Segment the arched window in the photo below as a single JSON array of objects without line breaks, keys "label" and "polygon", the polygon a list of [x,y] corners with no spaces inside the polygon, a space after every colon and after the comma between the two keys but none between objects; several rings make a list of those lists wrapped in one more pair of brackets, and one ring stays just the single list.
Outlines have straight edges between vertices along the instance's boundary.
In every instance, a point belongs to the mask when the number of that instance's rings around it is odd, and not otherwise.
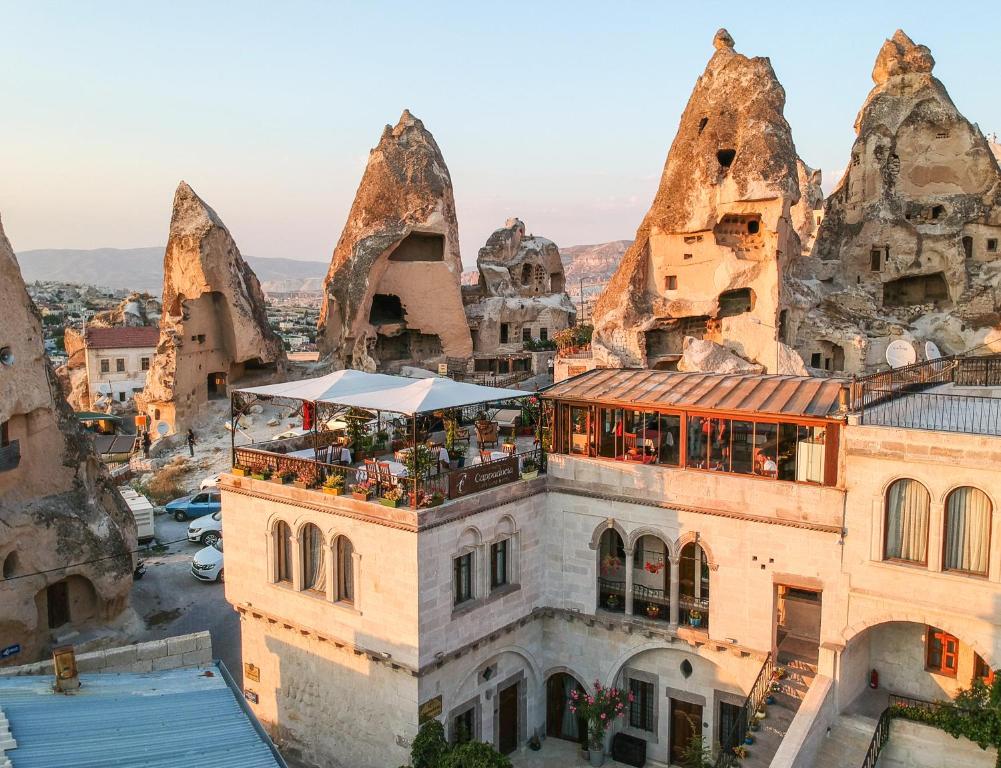
[{"label": "arched window", "polygon": [[354,604],[354,581],[353,546],[350,540],[344,536],[338,536],[336,542],[337,570],[337,601]]},{"label": "arched window", "polygon": [[680,621],[694,627],[708,629],[709,613],[709,594],[710,580],[708,559],[702,547],[697,542],[690,542],[681,549],[679,560],[679,611]]},{"label": "arched window", "polygon": [[324,554],[324,540],[321,530],[315,525],[310,523],[304,526],[301,537],[302,545],[302,589],[324,592],[326,588],[326,574]]},{"label": "arched window", "polygon": [[971,487],[960,487],[951,492],[947,500],[945,514],[945,546],[943,566],[947,570],[959,570],[977,574],[987,575],[988,570],[989,548],[992,509],[990,501],[984,491]]},{"label": "arched window", "polygon": [[636,541],[633,557],[633,614],[644,615],[648,618],[669,621],[670,617],[669,603],[670,597],[670,562],[667,547],[661,539],[653,535],[643,535]]},{"label": "arched window", "polygon": [[625,550],[622,538],[615,529],[610,528],[603,531],[599,544],[599,571],[598,580],[599,606],[608,610],[625,611]]},{"label": "arched window", "polygon": [[275,529],[276,577],[277,582],[292,582],[293,578],[292,566],[292,537],[290,525],[283,521],[279,521]]},{"label": "arched window", "polygon": [[524,264],[522,268],[521,277],[521,282],[523,286],[527,286],[530,284],[533,272],[532,265],[528,264]]},{"label": "arched window", "polygon": [[544,267],[540,265],[536,265],[534,269],[534,290],[541,293],[545,291],[545,282],[547,275],[547,273]]},{"label": "arched window", "polygon": [[930,509],[930,496],[926,488],[916,480],[903,478],[891,484],[886,493],[885,518],[884,558],[923,564],[927,564],[927,546]]}]

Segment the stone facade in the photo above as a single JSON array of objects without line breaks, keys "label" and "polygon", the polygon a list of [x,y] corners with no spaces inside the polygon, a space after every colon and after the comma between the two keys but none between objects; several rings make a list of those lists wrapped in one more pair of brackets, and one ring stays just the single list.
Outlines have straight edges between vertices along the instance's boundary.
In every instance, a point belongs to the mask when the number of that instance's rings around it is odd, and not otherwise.
[{"label": "stone facade", "polygon": [[[564,268],[558,246],[546,238],[526,234],[524,223],[514,217],[489,237],[477,258],[479,277],[477,285],[462,287],[462,295],[473,341],[474,371],[509,372],[512,357],[531,363],[531,354],[525,351],[525,343],[552,340],[557,332],[573,324],[577,313],[566,291]],[[532,373],[546,373],[545,369],[540,371],[533,368]]]},{"label": "stone facade", "polygon": [[[819,203],[819,177],[799,160],[783,110],[786,96],[767,58],[749,58],[734,51],[732,38],[721,29],[714,40],[715,52],[690,97],[666,161],[658,192],[630,247],[594,310],[594,353],[603,366],[676,368],[686,336],[715,342],[771,372],[796,372],[795,354],[784,347],[785,327],[806,299],[783,281],[785,273],[802,252],[801,237],[809,237],[815,222],[807,207]],[[801,179],[809,186],[801,191]]]},{"label": "stone facade", "polygon": [[62,395],[54,373],[45,356],[40,317],[28,294],[9,242],[0,227],[0,306],[4,306],[4,326],[0,334],[0,461],[0,607],[0,634],[4,647],[20,644],[21,652],[0,661],[0,666],[30,661],[46,653],[53,638],[73,628],[117,616],[128,605],[137,532],[133,518]]},{"label": "stone facade", "polygon": [[404,365],[431,367],[450,358],[466,361],[473,351],[460,293],[461,260],[451,179],[439,147],[422,122],[405,110],[395,128],[387,125],[377,146],[373,149],[343,231],[333,253],[331,265],[324,284],[324,299],[319,323],[318,344],[321,356],[336,368],[351,367],[368,371],[397,371]]},{"label": "stone facade", "polygon": [[857,373],[884,365],[887,345],[898,338],[913,346],[917,360],[926,359],[925,341],[933,341],[944,354],[961,353],[983,344],[997,351],[1001,318],[995,295],[998,283],[997,263],[1001,250],[1001,170],[982,131],[959,113],[942,83],[931,74],[935,62],[927,46],[917,45],[899,29],[881,48],[872,75],[875,84],[855,120],[856,138],[847,170],[828,200],[811,258],[802,264],[801,275],[817,294],[807,314],[790,316],[789,331],[795,347],[816,368]]},{"label": "stone facade", "polygon": [[218,215],[183,181],[176,190],[164,265],[163,311],[156,354],[142,394],[136,397],[139,410],[150,418],[152,429],[161,435],[186,431],[208,399],[225,398],[228,386],[259,373],[266,375],[284,368],[286,359],[281,340],[268,324],[263,294],[258,280],[241,255],[233,239]]}]

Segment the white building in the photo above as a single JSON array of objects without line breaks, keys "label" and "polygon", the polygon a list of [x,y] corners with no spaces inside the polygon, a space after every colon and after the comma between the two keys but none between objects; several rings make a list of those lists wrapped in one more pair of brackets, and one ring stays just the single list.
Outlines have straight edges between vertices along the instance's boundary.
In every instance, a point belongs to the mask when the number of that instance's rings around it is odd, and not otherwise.
[{"label": "white building", "polygon": [[100,328],[92,327],[86,329],[85,340],[86,367],[89,395],[92,408],[99,405],[102,400],[110,400],[121,403],[129,402],[136,392],[142,391],[159,338],[159,329],[155,327],[116,327]]},{"label": "white building", "polygon": [[[553,446],[546,473],[459,496],[458,474],[432,480],[446,498],[441,507],[394,507],[231,474],[221,480],[227,539],[226,595],[242,617],[243,661],[254,669],[253,709],[278,741],[308,764],[357,767],[402,765],[422,719],[440,717],[451,739],[465,734],[513,753],[535,736],[578,741],[582,727],[566,707],[571,690],[592,691],[594,681],[631,690],[636,700],[614,730],[643,741],[649,765],[675,764],[694,733],[726,750],[740,741],[768,691],[776,663],[788,670],[745,765],[810,766],[832,747],[845,765],[860,765],[868,746],[821,738],[853,718],[872,730],[891,693],[929,700],[946,698],[1001,662],[1001,549],[1001,519],[991,511],[1001,496],[1001,399],[972,400],[964,389],[917,394],[895,391],[889,402],[862,410],[867,384],[793,376],[726,376],[643,370],[594,370],[553,386],[544,397],[553,404]],[[239,464],[295,471],[300,478],[333,472],[357,481],[357,469],[312,464],[258,447],[236,450]],[[946,736],[924,747],[926,765],[940,765],[955,742]],[[458,470],[469,483],[484,468]],[[502,473],[514,458],[485,465]]]}]

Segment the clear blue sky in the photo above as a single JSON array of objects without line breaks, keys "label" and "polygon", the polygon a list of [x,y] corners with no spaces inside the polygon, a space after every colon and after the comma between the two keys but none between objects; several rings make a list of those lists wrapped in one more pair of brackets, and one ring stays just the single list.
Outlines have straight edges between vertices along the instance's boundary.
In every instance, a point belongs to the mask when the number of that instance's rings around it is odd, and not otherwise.
[{"label": "clear blue sky", "polygon": [[938,75],[963,113],[986,132],[1001,131],[997,42],[1001,19],[998,2],[600,2],[265,2],[4,2],[0,6],[0,212],[15,249],[155,246],[165,243],[172,195],[178,180],[186,179],[222,216],[245,254],[327,261],[343,225],[369,150],[406,106],[426,123],[442,148],[454,182],[464,262],[473,265],[478,247],[508,216],[519,215],[531,230],[566,246],[632,237],[652,198],[681,111],[711,52],[715,29],[727,26],[742,54],[768,56],[787,92],[787,113],[799,153],[833,185],[849,154],[857,111],[871,86],[870,71],[880,44],[899,27],[932,49]]}]

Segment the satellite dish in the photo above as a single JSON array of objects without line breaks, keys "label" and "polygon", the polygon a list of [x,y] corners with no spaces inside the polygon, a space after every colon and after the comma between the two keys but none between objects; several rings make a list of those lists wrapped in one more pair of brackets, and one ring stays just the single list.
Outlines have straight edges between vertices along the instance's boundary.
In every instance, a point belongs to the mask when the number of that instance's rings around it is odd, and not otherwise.
[{"label": "satellite dish", "polygon": [[166,422],[160,421],[156,426],[156,430],[160,436],[165,436],[169,430],[169,426]]},{"label": "satellite dish", "polygon": [[925,356],[928,361],[936,360],[942,357],[941,352],[935,342],[929,340],[925,342]]},{"label": "satellite dish", "polygon": [[885,357],[888,364],[893,368],[898,368],[916,363],[917,356],[916,352],[910,343],[902,339],[898,339],[891,342],[887,347]]}]

